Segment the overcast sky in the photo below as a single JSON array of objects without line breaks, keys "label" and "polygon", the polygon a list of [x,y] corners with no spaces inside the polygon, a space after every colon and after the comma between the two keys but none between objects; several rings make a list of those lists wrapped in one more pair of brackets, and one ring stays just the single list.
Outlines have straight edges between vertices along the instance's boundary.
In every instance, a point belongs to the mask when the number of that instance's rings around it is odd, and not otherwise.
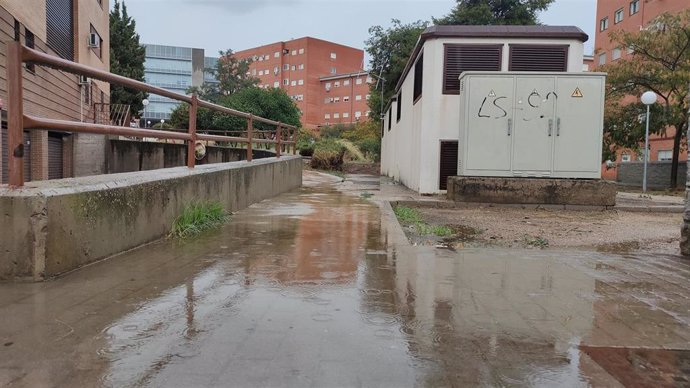
[{"label": "overcast sky", "polygon": [[[215,56],[219,50],[230,48],[237,51],[270,43],[308,36],[315,37],[359,48],[364,48],[364,42],[368,37],[368,27],[375,25],[388,26],[392,18],[399,19],[404,23],[419,20],[428,20],[445,15],[455,4],[455,0],[125,0],[130,15],[135,18],[142,43],[204,48],[207,56]],[[585,53],[592,53],[594,35],[596,0],[556,0],[547,12],[540,15],[540,22],[551,25],[575,25],[584,30],[591,38],[586,44]]]}]

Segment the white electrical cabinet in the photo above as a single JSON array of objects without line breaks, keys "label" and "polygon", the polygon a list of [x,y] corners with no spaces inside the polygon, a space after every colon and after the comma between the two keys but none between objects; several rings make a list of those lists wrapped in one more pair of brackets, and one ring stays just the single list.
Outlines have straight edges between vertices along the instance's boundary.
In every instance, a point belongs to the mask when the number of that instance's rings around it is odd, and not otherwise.
[{"label": "white electrical cabinet", "polygon": [[578,178],[601,179],[601,162],[605,82],[605,73],[584,73],[464,72],[460,78],[460,131],[458,149],[458,176],[523,177]]}]

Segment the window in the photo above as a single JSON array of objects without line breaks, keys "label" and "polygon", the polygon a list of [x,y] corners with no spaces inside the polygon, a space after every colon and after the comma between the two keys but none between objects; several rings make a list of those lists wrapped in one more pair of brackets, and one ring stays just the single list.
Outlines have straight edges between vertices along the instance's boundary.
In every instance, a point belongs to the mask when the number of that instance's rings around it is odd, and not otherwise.
[{"label": "window", "polygon": [[299,66],[299,70],[304,70],[304,64],[300,64]]},{"label": "window", "polygon": [[304,85],[304,81],[305,80],[302,79],[298,80],[298,85]]},{"label": "window", "polygon": [[286,71],[290,70],[289,69],[289,64],[284,64],[283,66],[283,70]]},{"label": "window", "polygon": [[627,48],[627,53],[630,54],[634,54],[634,52],[635,52],[633,47],[632,46]]},{"label": "window", "polygon": [[274,74],[275,75],[279,74],[280,70],[281,69],[277,66],[275,66],[273,70]]},{"label": "window", "polygon": [[399,92],[397,100],[396,117],[396,123],[400,121],[401,117],[402,99],[402,91]]},{"label": "window", "polygon": [[336,81],[335,83],[334,81],[334,87],[340,87],[340,81]]},{"label": "window", "polygon": [[608,17],[606,17],[600,20],[600,31],[604,31],[608,29],[609,25],[609,21]]},{"label": "window", "polygon": [[291,86],[296,86],[297,84],[296,80],[292,80],[294,81],[291,81]]},{"label": "window", "polygon": [[299,101],[303,101],[304,97],[304,95],[300,95],[302,94],[298,95],[297,96],[297,100]]},{"label": "window", "polygon": [[280,52],[276,51],[275,53],[274,51],[274,58],[279,58],[280,56]]},{"label": "window", "polygon": [[289,79],[284,79],[283,81],[283,85],[287,85],[285,86],[289,85]]},{"label": "window", "polygon": [[331,60],[335,60],[337,57],[336,53],[332,52],[331,54],[330,52],[330,58]]},{"label": "window", "polygon": [[343,118],[349,118],[349,114],[348,112],[344,112],[343,114]]},{"label": "window", "polygon": [[90,25],[90,33],[95,35],[98,43],[98,47],[91,47],[91,51],[99,57],[97,58],[102,58],[102,54],[103,40],[100,35],[93,26],[94,25]]},{"label": "window", "polygon": [[257,70],[255,69],[252,70],[252,75],[255,76],[257,75]]},{"label": "window", "polygon": [[371,113],[371,111],[366,111],[365,114],[366,117],[369,117]]},{"label": "window", "polygon": [[510,45],[509,71],[544,72],[563,72],[567,71],[568,57],[568,52],[569,46],[565,45],[521,45]]},{"label": "window", "polygon": [[335,103],[341,102],[340,101],[340,97],[335,97],[333,101]]},{"label": "window", "polygon": [[334,113],[333,117],[334,119],[338,119],[340,118],[340,114],[338,113]]},{"label": "window", "polygon": [[603,53],[599,55],[599,65],[605,65],[606,63],[607,58],[607,54],[605,53]]},{"label": "window", "polygon": [[459,94],[460,85],[459,78],[460,74],[466,71],[500,71],[503,45],[471,45],[447,44],[443,47],[445,48],[444,59],[443,94]]},{"label": "window", "polygon": [[639,12],[640,6],[640,2],[639,0],[635,0],[630,2],[630,15],[633,15]]},{"label": "window", "polygon": [[347,86],[350,85],[350,80],[344,80],[343,82],[343,86]]},{"label": "window", "polygon": [[658,151],[658,156],[657,160],[660,161],[671,161],[672,159],[672,150],[662,150]]},{"label": "window", "polygon": [[357,78],[356,81],[356,85],[361,85],[363,82],[364,81],[360,78]]},{"label": "window", "polygon": [[296,70],[296,66],[294,65],[292,65],[291,70],[294,71]]},{"label": "window", "polygon": [[273,87],[275,88],[278,88],[280,85],[278,81],[276,81],[273,83]]},{"label": "window", "polygon": [[70,60],[74,60],[74,33],[73,10],[73,0],[46,0],[46,11],[47,43],[60,57]]},{"label": "window", "polygon": [[259,57],[258,61],[263,61],[264,59],[262,55],[261,57]]},{"label": "window", "polygon": [[263,70],[259,71],[258,74],[259,76],[263,76],[264,74]]},{"label": "window", "polygon": [[422,84],[423,74],[423,54],[420,54],[419,58],[416,63],[414,69],[414,80],[413,99],[413,103],[417,101],[421,97],[422,93],[422,88],[423,82]]},{"label": "window", "polygon": [[291,55],[297,55],[297,50],[292,50]]},{"label": "window", "polygon": [[627,153],[623,153],[621,157],[621,161],[624,162],[630,162],[631,160],[631,155]]},{"label": "window", "polygon": [[305,49],[301,48],[298,50],[299,54],[304,54],[304,50]]},{"label": "window", "polygon": [[354,115],[355,115],[355,118],[360,118],[361,116],[361,111],[356,111]]},{"label": "window", "polygon": [[326,113],[324,116],[325,120],[329,120],[330,118],[330,114]]},{"label": "window", "polygon": [[331,67],[330,73],[332,74],[336,74],[337,73],[337,69],[335,67]]},{"label": "window", "polygon": [[[33,33],[28,29],[25,26],[25,45],[29,48],[35,48],[35,37]],[[28,62],[24,64],[27,70],[33,73],[35,73],[35,64]]]},{"label": "window", "polygon": [[612,50],[612,60],[617,60],[621,58],[621,53],[622,53],[620,48],[616,48]]},{"label": "window", "polygon": [[264,61],[265,59],[266,61],[270,59],[270,57],[267,53],[264,57]]},{"label": "window", "polygon": [[617,24],[623,21],[624,15],[624,10],[623,8],[619,8],[614,14],[614,24]]},{"label": "window", "polygon": [[367,94],[366,96],[366,100],[369,101],[370,99],[370,95]]},{"label": "window", "polygon": [[343,102],[349,102],[350,98],[349,96],[344,96],[343,98]]},{"label": "window", "polygon": [[355,101],[361,101],[362,97],[361,95],[356,95],[355,97]]},{"label": "window", "polygon": [[331,88],[331,83],[329,82],[328,81],[325,85],[325,89],[328,90],[332,89]]}]

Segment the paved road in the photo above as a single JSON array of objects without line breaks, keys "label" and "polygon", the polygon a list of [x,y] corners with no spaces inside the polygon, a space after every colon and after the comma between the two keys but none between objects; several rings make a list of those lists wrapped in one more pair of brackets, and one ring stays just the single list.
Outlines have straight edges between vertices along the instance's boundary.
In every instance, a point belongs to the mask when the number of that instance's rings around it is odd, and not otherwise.
[{"label": "paved road", "polygon": [[358,178],[371,199],[361,198],[356,190],[343,193],[335,179],[307,172],[305,187],[237,213],[227,226],[193,241],[162,241],[42,284],[0,284],[0,386],[52,387],[97,386],[207,387],[474,386],[554,386],[687,385],[690,372],[690,264],[672,256],[610,256],[584,252],[472,250],[454,251],[409,246],[388,208],[380,203],[376,178]]}]

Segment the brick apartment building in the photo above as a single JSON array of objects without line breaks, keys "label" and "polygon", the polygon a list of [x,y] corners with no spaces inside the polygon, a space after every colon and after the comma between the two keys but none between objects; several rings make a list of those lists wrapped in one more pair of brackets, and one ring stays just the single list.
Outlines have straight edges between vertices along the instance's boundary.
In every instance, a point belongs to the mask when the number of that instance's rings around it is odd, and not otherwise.
[{"label": "brick apartment building", "polygon": [[367,101],[369,92],[368,81],[371,81],[366,72],[362,71],[364,56],[363,50],[350,47],[310,37],[306,37],[283,42],[278,42],[233,53],[236,58],[251,61],[249,71],[251,75],[260,79],[259,88],[283,88],[293,99],[302,113],[302,125],[308,128],[317,128],[325,125],[354,123],[368,117]]},{"label": "brick apartment building", "polygon": [[[20,41],[25,45],[46,53],[105,70],[109,70],[109,0],[3,0],[0,4],[0,100],[7,101],[5,62],[8,42]],[[25,179],[29,181],[98,174],[105,173],[105,156],[106,138],[101,135],[81,134],[47,131],[26,131],[24,135],[25,157]],[[37,66],[33,69],[27,68],[23,71],[24,82],[24,105],[25,113],[47,118],[77,121],[85,121],[93,115],[94,103],[109,103],[109,84],[80,78],[76,75]],[[7,112],[3,106],[2,115],[2,135],[0,139],[0,182],[7,183]],[[89,45],[90,34],[95,34],[96,45]]]},{"label": "brick apartment building", "polygon": [[[675,13],[690,8],[690,1],[686,0],[597,0],[597,27],[595,39],[595,66],[600,66],[629,57],[630,53],[627,48],[619,47],[610,38],[610,32],[622,30],[633,32],[645,27],[652,20],[664,12]],[[650,136],[650,161],[658,161],[671,160],[675,130],[671,127],[664,135],[656,135]],[[629,150],[623,150],[618,152],[616,163],[622,163],[644,158]],[[616,169],[602,169],[604,179],[616,179]],[[680,161],[687,161],[687,150],[681,150]]]}]

